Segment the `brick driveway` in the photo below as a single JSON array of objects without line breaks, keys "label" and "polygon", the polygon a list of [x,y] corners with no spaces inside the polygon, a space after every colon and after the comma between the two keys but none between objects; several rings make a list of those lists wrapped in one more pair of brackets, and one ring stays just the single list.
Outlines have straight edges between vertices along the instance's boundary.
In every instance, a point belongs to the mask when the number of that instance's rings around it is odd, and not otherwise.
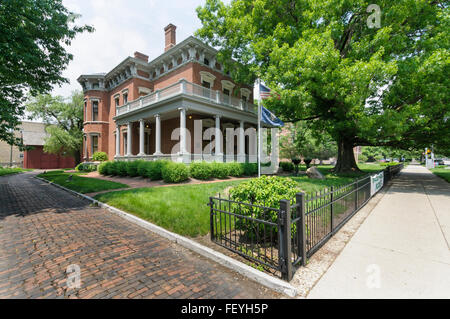
[{"label": "brick driveway", "polygon": [[[279,295],[207,259],[137,226],[103,209],[89,206],[89,202],[74,196],[64,191],[33,178],[34,172],[10,176],[0,177],[0,298],[277,298]],[[81,271],[81,285],[79,289],[67,287],[67,266],[77,264]]]}]

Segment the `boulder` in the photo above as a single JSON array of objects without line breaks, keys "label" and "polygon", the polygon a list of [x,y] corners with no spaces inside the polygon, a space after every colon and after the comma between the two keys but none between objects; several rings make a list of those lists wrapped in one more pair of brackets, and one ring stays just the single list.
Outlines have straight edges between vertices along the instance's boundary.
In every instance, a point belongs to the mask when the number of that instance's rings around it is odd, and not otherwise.
[{"label": "boulder", "polygon": [[314,166],[307,169],[306,173],[309,178],[316,179],[325,179],[325,178],[321,172],[315,167]]}]

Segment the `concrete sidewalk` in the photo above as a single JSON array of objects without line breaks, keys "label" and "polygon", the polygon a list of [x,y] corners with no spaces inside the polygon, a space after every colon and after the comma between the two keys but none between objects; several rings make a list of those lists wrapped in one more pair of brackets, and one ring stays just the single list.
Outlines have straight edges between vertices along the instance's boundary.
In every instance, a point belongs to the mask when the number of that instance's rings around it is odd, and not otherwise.
[{"label": "concrete sidewalk", "polygon": [[364,222],[332,265],[309,293],[308,298],[450,298],[450,184],[432,174],[424,167],[410,165],[394,180],[392,186]]}]

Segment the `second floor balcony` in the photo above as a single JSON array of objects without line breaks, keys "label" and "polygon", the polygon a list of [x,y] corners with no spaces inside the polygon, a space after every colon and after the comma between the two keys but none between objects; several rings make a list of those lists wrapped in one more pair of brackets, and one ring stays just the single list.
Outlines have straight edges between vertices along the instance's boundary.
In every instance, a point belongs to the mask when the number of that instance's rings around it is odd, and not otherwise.
[{"label": "second floor balcony", "polygon": [[117,107],[116,115],[122,115],[135,110],[146,107],[178,95],[183,95],[190,96],[202,99],[214,104],[220,104],[235,109],[257,114],[257,107],[253,104],[236,97],[230,96],[218,91],[207,88],[181,79],[179,82],[156,91],[132,101],[130,101],[124,105]]}]

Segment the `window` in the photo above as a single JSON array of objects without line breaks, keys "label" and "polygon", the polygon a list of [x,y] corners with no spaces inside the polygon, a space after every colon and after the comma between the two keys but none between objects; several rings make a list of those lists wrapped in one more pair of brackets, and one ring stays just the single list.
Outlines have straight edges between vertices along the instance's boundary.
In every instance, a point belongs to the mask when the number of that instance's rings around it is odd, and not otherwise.
[{"label": "window", "polygon": [[211,86],[212,85],[208,82],[204,81],[202,81],[202,86],[204,87],[203,92],[203,96],[209,98],[210,96],[210,90],[209,90]]},{"label": "window", "polygon": [[98,136],[95,135],[91,137],[92,145],[92,154],[93,154],[98,151]]},{"label": "window", "polygon": [[87,102],[85,99],[84,104],[84,121],[86,121],[87,117]]},{"label": "window", "polygon": [[123,93],[123,104],[127,104],[128,100],[128,93]]},{"label": "window", "polygon": [[227,104],[230,104],[230,90],[226,88],[224,88],[223,91],[223,102]]},{"label": "window", "polygon": [[92,121],[98,121],[98,101],[92,101]]},{"label": "window", "polygon": [[93,89],[95,89],[99,88],[99,83],[94,83],[93,85]]},{"label": "window", "polygon": [[209,66],[210,63],[208,59],[206,58],[204,58],[204,64],[208,66]]},{"label": "window", "polygon": [[118,107],[120,102],[119,96],[115,97],[115,106]]}]

